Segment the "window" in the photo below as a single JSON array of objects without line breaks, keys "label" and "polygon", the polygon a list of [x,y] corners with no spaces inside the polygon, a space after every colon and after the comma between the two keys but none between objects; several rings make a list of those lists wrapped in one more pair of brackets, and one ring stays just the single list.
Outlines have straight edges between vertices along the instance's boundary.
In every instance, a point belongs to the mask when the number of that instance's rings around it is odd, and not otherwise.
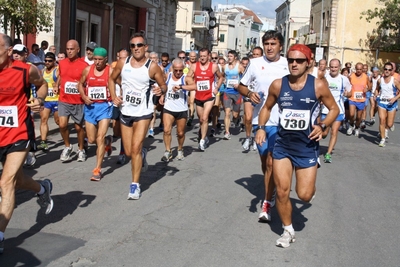
[{"label": "window", "polygon": [[98,38],[97,39],[98,35],[97,37],[98,28],[98,24],[91,23],[90,33],[90,37],[89,41],[93,41],[92,40],[96,42],[97,42]]},{"label": "window", "polygon": [[86,43],[84,40],[84,21],[80,20],[77,20],[76,23],[76,27],[75,38],[78,43],[81,44],[85,43],[84,45],[86,45]]},{"label": "window", "polygon": [[219,40],[220,39],[219,41],[223,43],[224,42],[225,34],[220,34]]},{"label": "window", "polygon": [[118,25],[115,25],[114,42],[114,51],[113,55],[114,55],[122,48],[123,48],[121,41],[122,39],[122,26],[117,24]]}]

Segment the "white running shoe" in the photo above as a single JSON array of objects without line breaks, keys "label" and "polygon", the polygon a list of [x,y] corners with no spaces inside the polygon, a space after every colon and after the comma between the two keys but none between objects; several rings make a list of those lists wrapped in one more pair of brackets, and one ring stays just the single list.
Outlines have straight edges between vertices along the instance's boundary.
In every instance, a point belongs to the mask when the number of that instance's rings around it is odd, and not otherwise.
[{"label": "white running shoe", "polygon": [[389,128],[390,130],[391,131],[393,132],[395,129],[395,125],[394,124]]},{"label": "white running shoe", "polygon": [[260,221],[264,221],[268,222],[271,221],[271,206],[268,202],[264,200],[263,203],[262,207],[262,211],[259,215],[259,217],[258,217]]},{"label": "white running shoe", "polygon": [[78,162],[82,162],[86,161],[86,157],[87,158],[85,150],[78,150],[77,152],[78,156],[77,160]]},{"label": "white running shoe", "polygon": [[201,151],[205,151],[205,140],[203,139],[201,139],[199,143],[199,148]]},{"label": "white running shoe", "polygon": [[139,184],[131,184],[130,187],[130,191],[128,195],[128,200],[137,200],[139,199],[141,195],[141,191],[140,186]]},{"label": "white running shoe", "polygon": [[28,152],[26,159],[24,163],[24,166],[29,167],[33,167],[36,162],[36,157],[34,153],[35,152]]},{"label": "white running shoe", "polygon": [[183,160],[184,159],[184,155],[183,150],[178,150],[177,159],[179,160]]},{"label": "white running shoe", "polygon": [[355,127],[356,126],[352,126],[350,124],[347,130],[347,135],[352,135],[353,131]]},{"label": "white running shoe", "polygon": [[253,140],[252,150],[254,151],[257,151],[257,145],[254,139]]},{"label": "white running shoe", "polygon": [[225,132],[224,139],[226,140],[230,140],[231,138],[231,134],[227,132]]},{"label": "white running shoe", "polygon": [[386,146],[385,141],[386,143],[385,139],[381,139],[380,144],[379,142],[379,147],[385,147]]},{"label": "white running shoe", "polygon": [[60,159],[62,162],[70,160],[72,152],[73,152],[73,147],[71,144],[70,147],[65,147],[62,152],[60,158]]},{"label": "white running shoe", "polygon": [[251,137],[247,138],[246,138],[242,146],[244,151],[249,151],[250,147],[251,139]]},{"label": "white running shoe", "polygon": [[355,129],[355,135],[354,133],[355,137],[359,137],[359,131],[360,133],[359,129]]},{"label": "white running shoe", "polygon": [[284,248],[286,248],[290,246],[290,243],[294,243],[295,241],[295,235],[293,232],[293,236],[289,231],[285,230],[284,229],[284,233],[281,236],[276,242],[276,246]]}]

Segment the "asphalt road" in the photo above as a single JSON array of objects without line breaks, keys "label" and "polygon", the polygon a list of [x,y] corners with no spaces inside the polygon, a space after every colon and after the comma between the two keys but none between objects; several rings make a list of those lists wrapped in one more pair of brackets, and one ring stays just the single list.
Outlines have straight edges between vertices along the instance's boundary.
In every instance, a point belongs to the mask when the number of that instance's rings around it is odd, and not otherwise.
[{"label": "asphalt road", "polygon": [[[33,193],[17,191],[17,206],[6,233],[5,253],[0,256],[0,266],[251,266],[400,266],[400,255],[398,247],[398,230],[400,214],[399,174],[400,120],[397,114],[395,131],[390,133],[386,148],[378,148],[377,124],[363,131],[359,138],[341,133],[332,158],[334,163],[322,165],[318,172],[316,197],[311,205],[300,202],[293,189],[291,195],[293,206],[293,222],[296,233],[296,242],[286,249],[275,247],[275,241],[283,231],[276,209],[272,211],[273,221],[269,224],[257,222],[263,196],[263,179],[257,152],[242,153],[241,144],[245,134],[235,131],[230,141],[222,140],[223,132],[211,140],[211,146],[204,152],[197,151],[196,127],[188,130],[184,148],[186,157],[184,161],[173,160],[169,164],[160,161],[164,151],[162,134],[157,133],[154,139],[147,139],[149,170],[141,177],[142,199],[135,201],[127,201],[130,181],[130,163],[122,166],[116,164],[119,148],[119,140],[113,143],[113,155],[105,160],[103,166],[104,178],[99,182],[90,182],[90,176],[95,163],[95,146],[89,147],[88,160],[83,163],[76,162],[60,163],[59,157],[63,147],[60,136],[53,122],[50,123],[50,153],[38,152],[36,167],[24,170],[36,179],[51,178],[54,187],[53,196],[55,205],[51,214],[46,216],[37,204]],[[321,145],[321,155],[326,149],[328,140],[322,140]],[[76,134],[72,132],[72,143],[76,145]]]}]

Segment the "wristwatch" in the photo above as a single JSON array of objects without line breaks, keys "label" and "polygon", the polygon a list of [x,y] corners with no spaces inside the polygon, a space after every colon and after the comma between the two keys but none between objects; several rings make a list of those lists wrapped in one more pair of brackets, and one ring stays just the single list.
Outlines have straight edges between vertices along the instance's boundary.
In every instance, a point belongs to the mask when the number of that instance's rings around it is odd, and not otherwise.
[{"label": "wristwatch", "polygon": [[327,127],[326,126],[324,123],[319,123],[318,125],[320,126],[323,132],[325,131]]},{"label": "wristwatch", "polygon": [[255,129],[255,131],[257,131],[261,129],[265,131],[266,127],[267,126],[262,126],[258,125]]}]

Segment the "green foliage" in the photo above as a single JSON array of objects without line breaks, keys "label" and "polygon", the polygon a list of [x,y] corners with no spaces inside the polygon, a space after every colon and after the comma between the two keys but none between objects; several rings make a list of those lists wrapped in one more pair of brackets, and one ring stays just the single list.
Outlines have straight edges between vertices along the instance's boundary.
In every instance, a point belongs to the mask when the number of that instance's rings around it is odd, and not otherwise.
[{"label": "green foliage", "polygon": [[52,15],[54,8],[54,3],[52,3],[47,0],[0,0],[0,15],[1,19],[0,23],[4,26],[9,26],[13,25],[15,27],[16,33],[19,37],[20,34],[35,34],[39,32],[48,32],[52,30],[53,24]]},{"label": "green foliage", "polygon": [[375,48],[379,48],[384,51],[388,51],[399,50],[400,48],[400,0],[379,0],[382,6],[381,8],[370,9],[361,13],[361,18],[365,18],[367,22],[376,21],[376,26],[377,26],[369,36],[370,42],[371,47]]}]

